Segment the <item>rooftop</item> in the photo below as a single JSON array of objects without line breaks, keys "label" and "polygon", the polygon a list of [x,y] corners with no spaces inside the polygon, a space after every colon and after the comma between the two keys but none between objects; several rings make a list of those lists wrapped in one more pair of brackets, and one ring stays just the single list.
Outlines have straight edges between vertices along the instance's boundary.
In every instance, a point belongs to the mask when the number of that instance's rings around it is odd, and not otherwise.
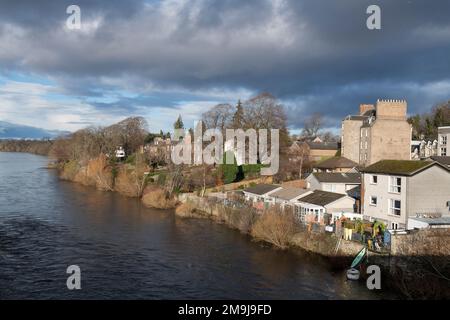
[{"label": "rooftop", "polygon": [[443,165],[450,166],[450,156],[431,156],[430,159],[439,163]]},{"label": "rooftop", "polygon": [[244,192],[246,192],[259,195],[263,195],[281,187],[279,185],[265,184],[258,184],[258,185],[244,189]]},{"label": "rooftop", "polygon": [[291,200],[307,192],[308,192],[308,190],[299,188],[285,187],[282,188],[282,189],[275,192],[271,194],[271,196],[285,200]]},{"label": "rooftop", "polygon": [[324,206],[336,201],[337,200],[346,196],[345,194],[341,194],[330,192],[323,191],[319,190],[316,190],[311,193],[303,197],[298,200],[299,201],[316,205],[320,206]]},{"label": "rooftop", "polygon": [[348,115],[344,120],[362,121],[366,120],[368,118],[367,116],[359,115]]},{"label": "rooftop", "polygon": [[361,170],[362,172],[367,173],[391,174],[398,175],[411,176],[424,170],[427,168],[437,164],[443,167],[442,165],[437,162],[409,160],[382,160],[371,165]]},{"label": "rooftop", "polygon": [[433,218],[424,218],[414,217],[409,219],[413,219],[417,221],[424,222],[430,225],[450,225],[450,216],[443,216],[445,217]]},{"label": "rooftop", "polygon": [[313,175],[319,182],[332,183],[350,183],[357,184],[361,183],[361,174],[359,173],[313,173]]},{"label": "rooftop", "polygon": [[319,142],[307,141],[306,144],[311,148],[309,149],[322,150],[338,150],[338,143],[336,142],[328,142],[330,143],[324,142]]},{"label": "rooftop", "polygon": [[353,168],[358,166],[359,165],[355,162],[347,158],[340,156],[336,156],[338,157],[333,157],[329,159],[323,161],[317,164],[315,167],[321,169],[326,169],[345,168]]}]

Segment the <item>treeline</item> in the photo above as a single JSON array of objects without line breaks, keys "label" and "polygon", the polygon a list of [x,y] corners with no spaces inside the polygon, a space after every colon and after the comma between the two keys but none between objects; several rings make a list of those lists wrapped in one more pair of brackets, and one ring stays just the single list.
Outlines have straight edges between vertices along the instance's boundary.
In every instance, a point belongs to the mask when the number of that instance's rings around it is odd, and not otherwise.
[{"label": "treeline", "polygon": [[419,114],[412,116],[408,118],[408,122],[412,125],[413,130],[412,134],[414,140],[432,140],[437,139],[437,133],[438,127],[445,126],[450,126],[450,101],[440,104],[436,105],[429,113]]},{"label": "treeline", "polygon": [[41,155],[48,155],[54,143],[50,140],[0,140],[0,152],[23,152],[36,154]]},{"label": "treeline", "polygon": [[106,127],[90,127],[79,130],[66,137],[62,137],[55,140],[49,154],[59,161],[69,161],[74,160],[83,162],[97,157],[102,154],[114,158],[116,149],[120,146],[123,147],[127,155],[135,153],[144,142],[147,135],[147,121],[142,117],[130,117],[116,124]]}]

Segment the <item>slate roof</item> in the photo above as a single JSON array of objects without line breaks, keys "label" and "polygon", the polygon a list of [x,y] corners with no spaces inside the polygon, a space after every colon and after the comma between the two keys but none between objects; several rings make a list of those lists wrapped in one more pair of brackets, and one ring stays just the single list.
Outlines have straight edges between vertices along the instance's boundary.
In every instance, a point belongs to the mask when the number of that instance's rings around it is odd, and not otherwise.
[{"label": "slate roof", "polygon": [[338,148],[338,143],[334,143],[316,142],[309,141],[305,142],[307,143],[310,148],[310,149],[319,150],[337,150]]},{"label": "slate roof", "polygon": [[315,190],[314,192],[303,197],[298,200],[298,201],[312,204],[320,206],[324,206],[336,201],[337,200],[347,196],[345,194],[341,194],[330,192],[318,190]]},{"label": "slate roof", "polygon": [[439,163],[443,165],[450,166],[450,156],[431,156],[430,159]]},{"label": "slate roof", "polygon": [[319,182],[332,183],[349,183],[356,184],[361,183],[361,174],[359,173],[328,173],[322,172],[324,173],[313,173],[313,175]]},{"label": "slate roof", "polygon": [[416,174],[434,165],[438,165],[448,170],[448,168],[441,164],[437,162],[408,160],[381,160],[361,170],[362,172],[367,173],[373,173],[393,175],[411,176]]},{"label": "slate roof", "polygon": [[279,199],[287,200],[291,200],[309,191],[309,190],[298,188],[287,187],[283,187],[282,189],[275,192],[270,195],[272,197],[281,198]]},{"label": "slate roof", "polygon": [[353,168],[358,166],[359,165],[355,162],[347,158],[340,156],[336,156],[338,157],[333,157],[329,159],[323,161],[317,164],[315,167],[321,169],[326,169],[345,168]]},{"label": "slate roof", "polygon": [[265,184],[258,184],[258,185],[244,189],[244,191],[250,193],[259,195],[263,195],[281,187],[279,185]]}]

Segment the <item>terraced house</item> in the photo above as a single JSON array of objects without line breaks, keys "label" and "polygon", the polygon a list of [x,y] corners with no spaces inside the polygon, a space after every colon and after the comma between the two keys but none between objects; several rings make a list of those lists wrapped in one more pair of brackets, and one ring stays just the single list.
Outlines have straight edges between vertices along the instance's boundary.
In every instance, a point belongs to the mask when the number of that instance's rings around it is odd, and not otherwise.
[{"label": "terraced house", "polygon": [[362,185],[361,194],[364,219],[372,221],[381,221],[387,224],[389,229],[407,229],[409,218],[440,218],[450,216],[449,206],[450,202],[450,168],[438,162],[434,161],[390,160],[382,160],[362,170]]}]

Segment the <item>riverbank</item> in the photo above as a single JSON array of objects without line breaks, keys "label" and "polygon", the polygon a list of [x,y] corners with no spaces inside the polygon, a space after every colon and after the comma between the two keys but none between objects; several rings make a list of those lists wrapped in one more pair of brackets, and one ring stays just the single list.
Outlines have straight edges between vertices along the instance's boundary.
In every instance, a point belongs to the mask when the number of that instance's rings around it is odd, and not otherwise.
[{"label": "riverbank", "polygon": [[[45,170],[47,158],[23,153],[0,153],[0,238],[1,258],[0,296],[4,299],[136,299],[140,300],[165,299],[234,299],[258,300],[271,299],[295,300],[304,299],[391,299],[389,293],[368,291],[363,283],[347,282],[342,273],[331,272],[326,261],[317,256],[272,249],[268,246],[256,244],[238,233],[206,219],[180,219],[174,216],[173,210],[158,210],[144,207],[137,198],[125,197],[116,192],[103,192],[80,184],[59,180],[56,170]],[[67,267],[73,263],[81,267],[82,290],[66,290]]]},{"label": "riverbank", "polygon": [[[421,231],[405,236],[392,236],[392,243],[393,251],[389,253],[382,253],[370,252],[367,259],[366,264],[379,266],[382,274],[384,288],[396,292],[399,296],[410,299],[445,299],[450,297],[449,287],[450,279],[447,275],[450,267],[449,247],[450,235],[446,229]],[[314,232],[305,227],[297,227],[291,231],[289,226],[283,225],[283,216],[277,211],[262,235],[253,233],[256,225],[266,217],[271,215],[270,211],[263,214],[263,217],[257,217],[247,208],[235,208],[223,205],[220,201],[199,197],[193,194],[184,194],[179,197],[182,204],[176,211],[177,215],[187,218],[207,218],[248,235],[255,241],[264,241],[282,249],[298,249],[321,256],[327,259],[334,270],[347,270],[356,254],[364,247],[361,243],[341,239],[333,233]],[[273,240],[273,236],[278,239],[288,233],[287,237],[282,245]],[[363,272],[361,276],[365,280],[368,276]]]},{"label": "riverbank", "polygon": [[[252,231],[252,227],[255,222],[255,215],[241,210],[232,210],[218,207],[216,202],[213,206],[207,199],[189,194],[181,194],[176,198],[166,197],[165,191],[153,181],[148,180],[149,184],[138,184],[138,178],[132,164],[120,164],[119,168],[113,166],[105,159],[96,159],[83,164],[67,162],[58,165],[59,174],[66,180],[95,187],[100,190],[117,192],[125,196],[139,198],[142,202],[146,194],[158,194],[163,195],[162,199],[170,199],[170,207],[174,207],[177,201],[184,205],[187,203],[186,199],[200,199],[198,203],[192,202],[189,207],[177,206],[176,215],[183,217],[208,219],[251,236],[254,241],[265,241],[275,245],[271,239],[266,239],[262,236],[255,235]],[[436,293],[436,297],[445,297],[446,291],[438,288],[439,284],[432,280],[435,275],[429,272],[425,265],[428,257],[419,257],[402,256],[391,257],[387,256],[378,257],[373,255],[370,262],[381,266],[384,280],[397,291],[406,297],[413,298],[421,297],[427,299],[429,293]],[[289,240],[282,240],[284,249],[300,249],[327,258],[333,268],[340,270],[347,268],[353,258],[362,246],[355,243],[342,240],[340,245],[336,247],[339,239],[331,235],[318,234],[303,230],[290,235]],[[427,287],[423,285],[423,278],[414,278],[418,270],[428,272],[432,278],[430,281],[426,280]],[[124,175],[117,185],[117,168]],[[440,278],[440,286],[446,283],[445,276]],[[145,187],[140,198],[137,191],[143,186]],[[148,207],[158,207],[158,203],[147,203]],[[411,286],[414,286],[414,292],[412,292]],[[105,184],[111,188],[104,188]]]}]

